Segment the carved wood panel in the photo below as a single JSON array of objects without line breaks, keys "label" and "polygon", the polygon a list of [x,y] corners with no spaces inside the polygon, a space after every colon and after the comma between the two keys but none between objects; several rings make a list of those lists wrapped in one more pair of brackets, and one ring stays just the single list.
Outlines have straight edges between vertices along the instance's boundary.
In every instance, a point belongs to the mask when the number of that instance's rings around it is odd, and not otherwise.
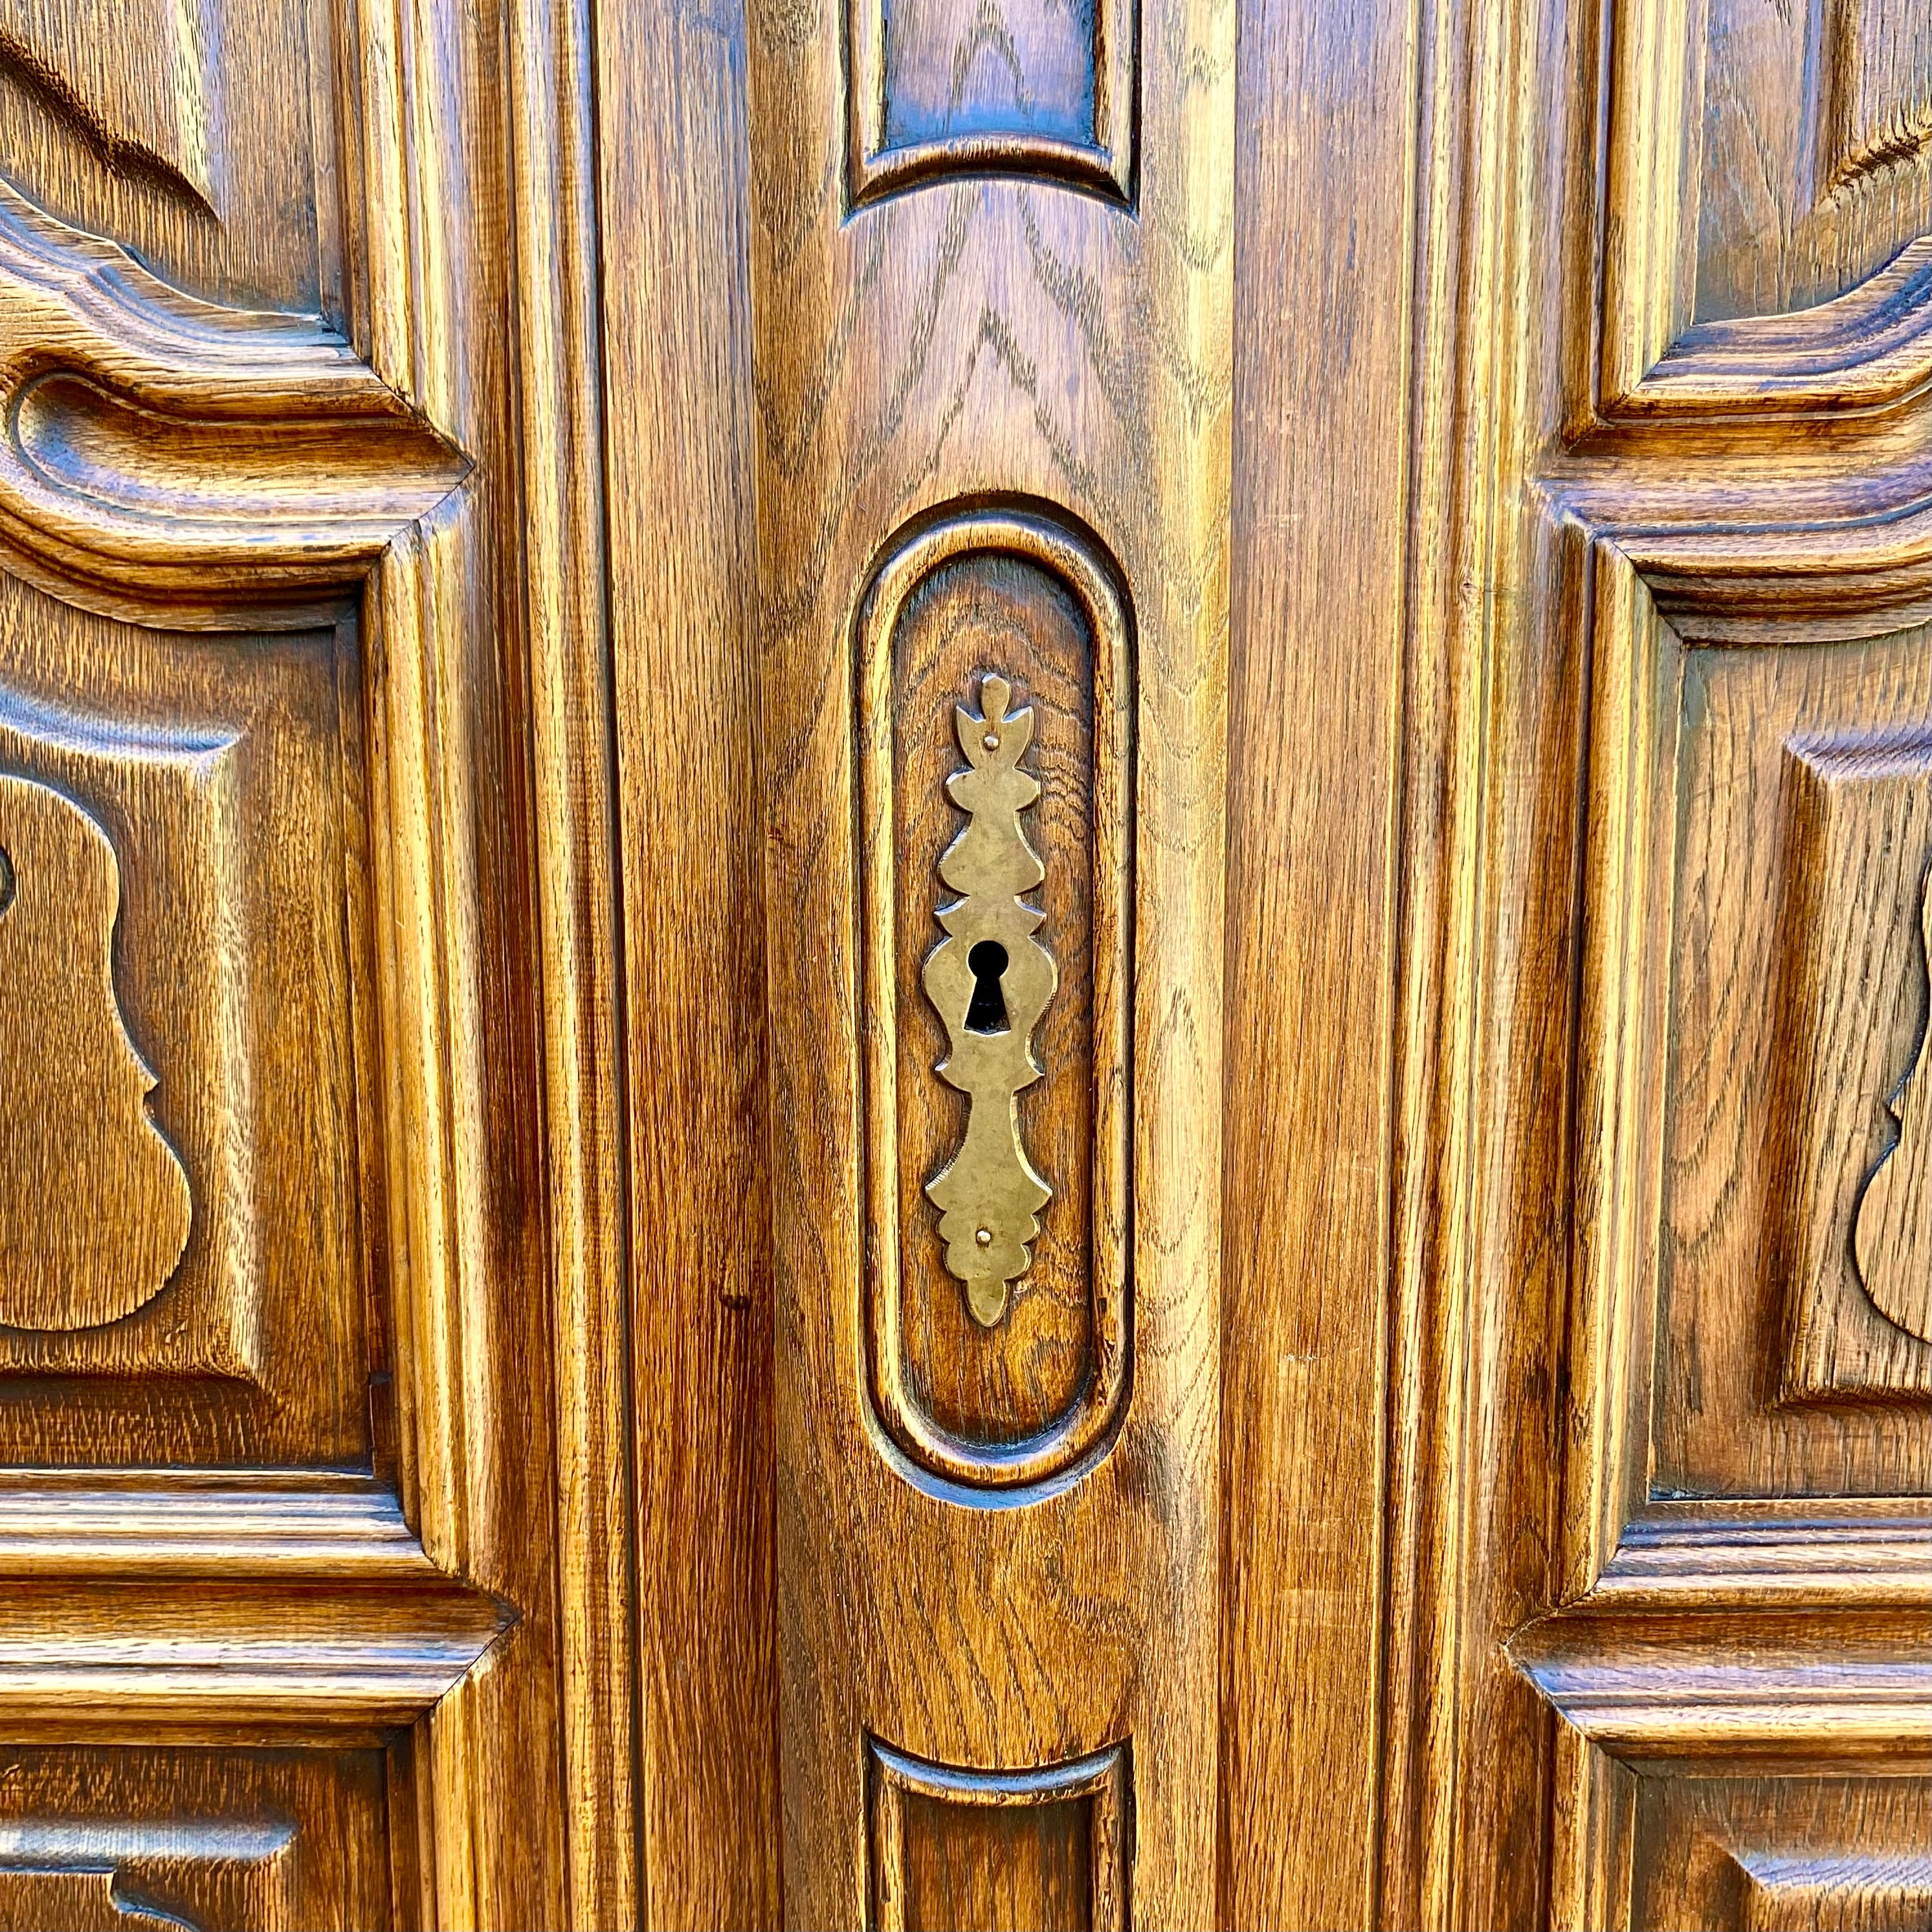
[{"label": "carved wood panel", "polygon": [[[1932,1454],[1932,1417],[1895,1404],[1932,1390],[1932,1346],[1876,1306],[1857,1264],[1856,1224],[1871,1175],[1896,1138],[1891,1103],[1924,1036],[1922,889],[1932,860],[1932,664],[1925,631],[1866,644],[1688,652],[1677,662],[1682,694],[1674,760],[1660,769],[1657,808],[1676,819],[1663,1161],[1654,1486],[1665,1493],[1894,1493],[1911,1486]],[[1892,1408],[1817,1407],[1847,1396],[1894,1399]]]},{"label": "carved wood panel", "polygon": [[382,1749],[294,1751],[122,1747],[0,1749],[0,1925],[16,1932],[134,1932],[134,1928],[195,1928],[195,1932],[254,1932],[254,1928],[381,1928],[408,1921],[411,1908],[394,1882],[406,1875],[411,1854],[405,1838],[400,1870],[392,1871],[392,1832],[409,1833],[413,1821],[389,1816],[392,1768]]},{"label": "carved wood panel", "polygon": [[[0,774],[65,802],[95,868],[88,898],[78,874],[39,872],[0,805],[0,843],[10,858],[14,892],[0,938],[38,950],[8,982],[23,1000],[37,987],[46,1021],[15,1028],[4,1123],[10,1172],[42,1178],[10,1200],[4,1251],[12,1283],[0,1328],[0,1368],[15,1382],[0,1440],[13,1462],[349,1462],[368,1459],[370,1210],[380,1211],[365,1093],[374,998],[367,955],[359,659],[347,631],[210,640],[130,627],[75,612],[11,580],[0,584]],[[104,1040],[70,1030],[109,1002],[142,1072],[130,1085]],[[129,1136],[166,1150],[145,1186]],[[81,1078],[113,1081],[119,1101],[90,1106]],[[166,1236],[170,1253],[142,1254],[143,1230]]]}]

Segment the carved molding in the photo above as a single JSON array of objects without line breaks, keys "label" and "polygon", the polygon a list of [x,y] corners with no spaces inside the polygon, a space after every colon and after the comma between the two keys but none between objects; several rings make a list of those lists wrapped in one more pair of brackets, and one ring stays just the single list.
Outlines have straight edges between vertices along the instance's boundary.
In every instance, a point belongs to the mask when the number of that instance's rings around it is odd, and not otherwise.
[{"label": "carved molding", "polygon": [[[890,547],[862,607],[856,653],[860,830],[860,946],[864,1001],[867,1333],[872,1391],[881,1420],[900,1448],[932,1474],[976,1487],[1010,1487],[1036,1482],[1074,1468],[1101,1443],[1120,1414],[1130,1378],[1131,1320],[1129,1142],[1133,1105],[1130,1043],[1134,682],[1130,623],[1112,574],[1081,540],[1041,515],[991,511],[966,513],[932,524]],[[1040,1433],[1001,1446],[964,1441],[925,1413],[911,1390],[903,1349],[903,1232],[895,1180],[899,1128],[896,1083],[902,1043],[895,978],[901,948],[915,941],[898,929],[893,766],[893,640],[901,614],[922,583],[950,560],[977,554],[1021,556],[1048,572],[1072,595],[1091,638],[1094,722],[1092,825],[1096,891],[1091,951],[1094,1108],[1090,1167],[1093,1202],[1088,1330],[1094,1370],[1072,1406]],[[958,983],[942,986],[944,1013],[957,1004]]]},{"label": "carved molding", "polygon": [[867,1738],[871,1922],[877,1932],[904,1932],[908,1923],[906,1801],[914,1798],[964,1809],[1023,1812],[1028,1808],[1079,1803],[1087,1807],[1088,1924],[1094,1932],[1124,1932],[1132,1922],[1131,1775],[1129,1747],[1119,1742],[1078,1760],[1024,1770],[967,1769],[926,1761]]},{"label": "carved molding", "polygon": [[0,772],[0,1002],[8,1010],[0,1035],[0,1325],[52,1330],[92,1328],[117,1319],[154,1297],[166,1283],[188,1244],[191,1209],[189,1184],[176,1155],[147,1114],[145,1099],[156,1082],[128,1036],[114,984],[111,946],[121,898],[118,862],[106,832],[82,808],[52,788]]},{"label": "carved molding", "polygon": [[1013,0],[846,0],[849,61],[848,160],[849,200],[856,205],[935,178],[1025,175],[1084,188],[1126,202],[1133,200],[1138,0],[1080,0],[1048,6]]},{"label": "carved molding", "polygon": [[10,568],[53,594],[118,616],[177,625],[314,622],[368,574],[383,552],[460,483],[467,462],[339,338],[310,320],[214,308],[179,293],[116,247],[68,228],[0,187],[0,552]]}]

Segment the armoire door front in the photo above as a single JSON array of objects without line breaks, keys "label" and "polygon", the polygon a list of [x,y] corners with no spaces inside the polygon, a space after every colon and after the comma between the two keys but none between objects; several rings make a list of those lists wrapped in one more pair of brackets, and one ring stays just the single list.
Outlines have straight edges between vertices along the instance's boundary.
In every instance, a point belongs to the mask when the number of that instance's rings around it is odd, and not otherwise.
[{"label": "armoire door front", "polygon": [[1932,1906],[1932,14],[1908,0],[0,0],[0,1925],[1926,1927]]}]

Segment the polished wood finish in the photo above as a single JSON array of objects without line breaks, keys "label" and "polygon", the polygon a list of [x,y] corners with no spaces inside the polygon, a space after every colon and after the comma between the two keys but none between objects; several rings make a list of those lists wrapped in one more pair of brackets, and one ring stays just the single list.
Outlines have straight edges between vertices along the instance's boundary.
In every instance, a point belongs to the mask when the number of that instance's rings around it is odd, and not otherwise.
[{"label": "polished wood finish", "polygon": [[18,1925],[1922,1927],[1932,1909],[1932,28],[1918,0],[834,0],[691,8],[669,0],[0,0],[0,1924]]}]

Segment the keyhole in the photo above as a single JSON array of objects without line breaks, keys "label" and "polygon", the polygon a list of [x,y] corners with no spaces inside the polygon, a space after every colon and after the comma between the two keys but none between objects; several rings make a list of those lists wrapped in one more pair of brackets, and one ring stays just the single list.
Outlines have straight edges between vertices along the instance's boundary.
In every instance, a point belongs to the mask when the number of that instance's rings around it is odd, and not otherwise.
[{"label": "keyhole", "polygon": [[968,952],[968,964],[974,976],[974,986],[965,1019],[966,1029],[983,1034],[995,1034],[1007,1030],[1010,1024],[1002,986],[1002,978],[1009,962],[1006,950],[997,941],[986,940],[976,943]]}]

